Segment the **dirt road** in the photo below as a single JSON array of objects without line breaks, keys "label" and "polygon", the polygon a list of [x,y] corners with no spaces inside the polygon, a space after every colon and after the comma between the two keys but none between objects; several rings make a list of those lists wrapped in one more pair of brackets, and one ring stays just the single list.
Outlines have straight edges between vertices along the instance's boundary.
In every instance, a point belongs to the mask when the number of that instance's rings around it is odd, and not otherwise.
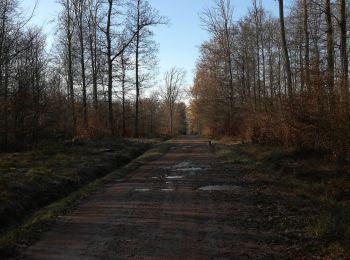
[{"label": "dirt road", "polygon": [[157,160],[143,166],[123,180],[108,185],[106,191],[96,195],[77,209],[72,215],[63,217],[53,229],[45,234],[42,240],[31,247],[25,253],[25,259],[123,259],[127,258],[146,259],[259,259],[275,259],[287,258],[287,251],[291,243],[278,229],[278,220],[274,221],[267,213],[272,210],[257,201],[261,194],[257,193],[258,184],[244,180],[244,165],[228,165],[220,160],[211,152],[205,140],[194,137],[185,137],[173,141],[170,151]]}]

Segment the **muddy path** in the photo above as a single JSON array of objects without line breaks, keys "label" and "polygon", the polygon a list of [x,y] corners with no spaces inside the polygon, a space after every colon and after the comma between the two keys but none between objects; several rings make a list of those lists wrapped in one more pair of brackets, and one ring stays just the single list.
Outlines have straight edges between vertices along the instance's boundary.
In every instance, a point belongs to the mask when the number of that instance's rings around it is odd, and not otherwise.
[{"label": "muddy path", "polygon": [[[289,219],[272,217],[269,213],[279,206],[274,205],[272,199],[267,203],[261,201],[264,190],[260,183],[244,180],[245,166],[239,165],[228,165],[216,157],[210,150],[205,140],[194,137],[185,137],[173,141],[170,150],[159,159],[142,166],[123,180],[110,183],[105,192],[96,195],[80,206],[73,214],[63,217],[55,227],[44,235],[41,241],[30,247],[25,253],[24,259],[125,259],[129,258],[146,259],[279,259],[287,258],[294,242],[292,237],[288,237],[279,224]],[[270,195],[274,193],[267,187]]]}]

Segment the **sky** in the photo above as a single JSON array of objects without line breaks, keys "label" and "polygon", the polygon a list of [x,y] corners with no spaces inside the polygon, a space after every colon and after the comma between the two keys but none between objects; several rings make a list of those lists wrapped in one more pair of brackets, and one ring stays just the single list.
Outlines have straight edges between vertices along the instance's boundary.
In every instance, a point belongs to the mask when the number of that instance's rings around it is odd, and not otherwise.
[{"label": "sky", "polygon": [[[161,15],[168,17],[170,21],[169,25],[164,25],[154,28],[155,39],[159,46],[159,80],[163,80],[163,74],[172,67],[176,66],[185,69],[187,73],[186,82],[188,85],[192,85],[196,61],[199,55],[199,48],[202,43],[209,38],[207,32],[201,28],[199,16],[203,11],[211,7],[213,2],[212,0],[149,0],[150,4],[159,11]],[[50,37],[54,30],[54,25],[51,21],[55,18],[59,10],[56,0],[22,0],[23,8],[30,14],[37,1],[37,5],[31,23],[43,27],[44,32]],[[231,0],[234,7],[234,19],[237,20],[246,14],[248,9],[251,5],[251,0]],[[278,12],[278,4],[277,0],[261,0],[265,8],[273,14],[277,16]],[[285,4],[288,9],[288,3],[292,0],[287,0]]]}]

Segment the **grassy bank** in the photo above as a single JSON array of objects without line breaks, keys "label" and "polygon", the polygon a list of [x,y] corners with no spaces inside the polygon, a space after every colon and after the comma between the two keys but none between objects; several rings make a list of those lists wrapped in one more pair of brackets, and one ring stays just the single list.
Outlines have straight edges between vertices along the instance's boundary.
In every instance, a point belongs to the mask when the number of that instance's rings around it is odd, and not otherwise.
[{"label": "grassy bank", "polygon": [[58,216],[66,213],[82,200],[101,187],[112,178],[120,178],[128,172],[149,160],[160,155],[167,146],[163,144],[158,145],[132,163],[118,170],[113,171],[138,156],[142,154],[154,144],[120,140],[108,140],[79,144],[65,144],[45,145],[33,151],[22,153],[0,155],[0,190],[1,194],[0,201],[0,217],[1,221],[0,246],[0,258],[17,255],[21,247],[25,246],[35,240],[40,233]]},{"label": "grassy bank", "polygon": [[[295,201],[301,200],[306,200],[313,209],[313,215],[298,216],[301,218],[307,219],[307,223],[304,227],[304,234],[307,238],[304,242],[305,250],[312,256],[313,254],[332,259],[346,258],[350,257],[350,165],[346,164],[340,165],[335,162],[328,160],[326,155],[309,150],[303,150],[296,148],[283,148],[237,143],[225,144],[218,142],[215,146],[216,153],[232,163],[245,165],[247,179],[251,179],[260,183],[262,187],[278,187],[282,194],[288,194],[289,197],[295,197]],[[289,206],[293,207],[297,204]]]}]

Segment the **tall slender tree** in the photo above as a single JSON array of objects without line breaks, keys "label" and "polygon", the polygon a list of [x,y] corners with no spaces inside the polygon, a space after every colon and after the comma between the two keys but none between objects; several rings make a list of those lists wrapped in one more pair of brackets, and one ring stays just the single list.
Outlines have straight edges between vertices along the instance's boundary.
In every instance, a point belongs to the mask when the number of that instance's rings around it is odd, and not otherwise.
[{"label": "tall slender tree", "polygon": [[332,16],[331,9],[330,0],[324,0],[324,4],[325,16],[326,24],[327,30],[326,28],[327,40],[327,69],[326,74],[327,82],[327,86],[329,90],[330,95],[333,96],[334,92],[334,38],[333,31]]},{"label": "tall slender tree", "polygon": [[309,20],[308,13],[308,0],[302,0],[303,8],[303,23],[304,39],[305,57],[305,61],[306,83],[308,91],[310,92],[311,79],[310,78],[310,45],[308,23],[308,18]]},{"label": "tall slender tree", "polygon": [[[135,110],[134,133],[134,137],[139,137],[139,114],[140,106],[139,102],[140,98],[141,82],[140,60],[142,57],[141,53],[143,53],[143,56],[149,56],[143,59],[152,59],[151,55],[155,52],[155,48],[149,48],[153,43],[147,39],[152,35],[151,27],[158,25],[166,24],[168,20],[164,17],[159,15],[159,12],[153,8],[151,6],[147,0],[136,0],[135,4],[131,4],[130,22],[131,26],[130,30],[134,32],[135,36],[134,42],[135,60]],[[143,47],[146,43],[147,48]]]},{"label": "tall slender tree", "polygon": [[280,28],[281,38],[285,64],[285,69],[287,77],[287,86],[288,90],[289,102],[292,103],[293,99],[293,95],[292,78],[290,62],[289,54],[287,46],[286,35],[285,31],[284,12],[284,4],[283,0],[279,0],[279,12]]},{"label": "tall slender tree", "polygon": [[86,4],[86,0],[75,0],[74,3],[75,19],[78,29],[79,39],[80,51],[80,55],[81,77],[82,86],[83,100],[83,124],[85,128],[85,130],[88,126],[87,105],[87,90],[86,79],[85,58],[85,32],[84,23],[85,25],[84,17],[86,14],[87,8]]},{"label": "tall slender tree", "polygon": [[345,102],[344,103],[346,107],[346,111],[348,111],[349,107],[348,106],[349,98],[348,73],[349,75],[348,68],[348,63],[347,42],[347,26],[346,5],[346,1],[344,0],[339,0],[340,10],[340,19],[339,23],[340,29],[340,48],[341,70],[341,80],[342,90]]},{"label": "tall slender tree", "polygon": [[173,130],[174,123],[175,105],[176,104],[178,100],[184,84],[185,75],[185,71],[183,69],[179,69],[179,68],[174,67],[165,73],[165,84],[164,89],[163,89],[161,94],[166,105],[168,109],[169,127],[169,135],[173,135],[174,131]]}]

